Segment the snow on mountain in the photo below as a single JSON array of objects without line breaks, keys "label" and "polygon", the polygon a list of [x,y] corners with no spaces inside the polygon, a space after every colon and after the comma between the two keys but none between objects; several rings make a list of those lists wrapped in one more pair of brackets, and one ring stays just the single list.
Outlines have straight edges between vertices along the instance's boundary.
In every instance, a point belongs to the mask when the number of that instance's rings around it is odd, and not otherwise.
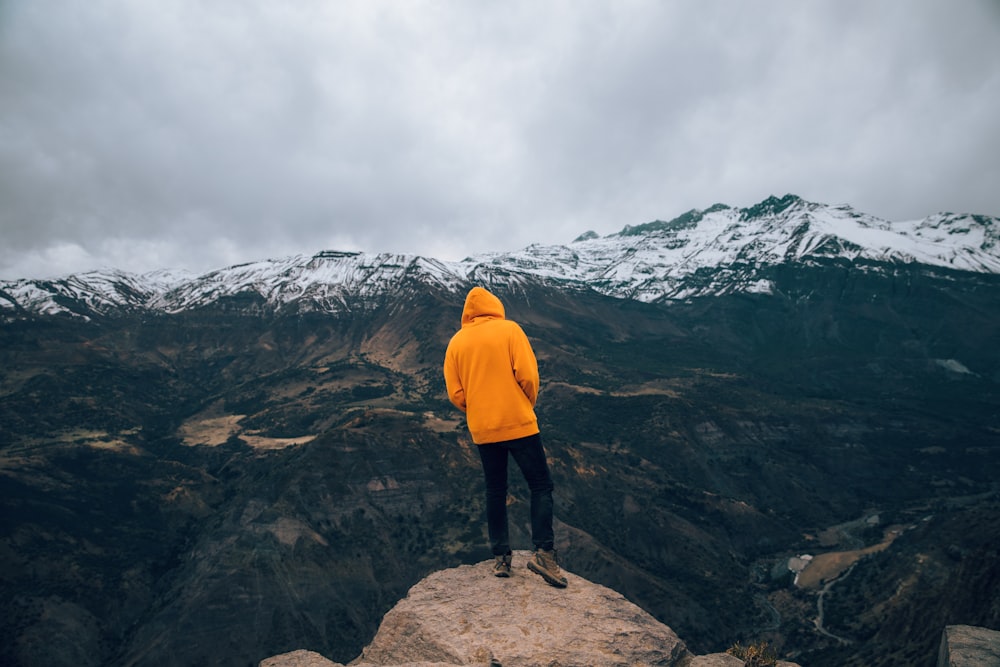
[{"label": "snow on mountain", "polygon": [[479,257],[479,262],[544,277],[581,282],[605,294],[646,301],[735,292],[770,291],[770,286],[759,270],[763,267],[795,262],[806,264],[839,256],[853,262],[919,264],[973,272],[1000,273],[1000,220],[983,216],[940,214],[919,221],[892,223],[857,212],[848,206],[830,207],[789,195],[780,199],[772,197],[751,208],[738,209],[718,204],[704,211],[690,211],[669,222],[656,221],[601,238],[588,233],[568,246],[531,246],[520,251]]},{"label": "snow on mountain", "polygon": [[86,316],[87,311],[102,314],[123,310],[146,308],[149,301],[157,295],[194,278],[193,274],[185,271],[163,269],[143,274],[134,274],[114,269],[106,269],[87,272],[50,280],[21,280],[0,282],[0,310],[48,315],[63,314]]},{"label": "snow on mountain", "polygon": [[327,251],[237,265],[196,277],[165,271],[136,275],[118,271],[88,272],[57,280],[0,282],[0,310],[14,316],[19,313],[88,315],[144,308],[175,313],[239,296],[256,295],[270,307],[335,312],[362,307],[377,295],[401,293],[410,282],[458,292],[472,283],[491,285],[541,281],[597,291],[615,297],[649,301],[738,292],[769,292],[772,288],[763,268],[792,263],[807,265],[838,258],[869,271],[891,264],[917,264],[976,273],[1000,273],[1000,220],[988,216],[939,214],[917,221],[890,222],[858,212],[848,206],[828,206],[787,195],[741,209],[718,204],[702,211],[692,210],[669,222],[657,221],[625,228],[604,238],[590,232],[567,245],[532,245],[515,252],[481,254],[455,263],[409,255]]},{"label": "snow on mountain", "polygon": [[280,306],[295,302],[307,303],[310,310],[335,311],[347,309],[370,297],[397,289],[409,280],[417,280],[424,284],[433,284],[453,290],[460,281],[459,275],[445,263],[416,256],[395,254],[371,254],[356,252],[324,251],[312,256],[298,255],[276,260],[266,260],[234,266],[212,272],[157,295],[148,304],[152,308],[168,312],[178,312],[216,302],[221,299],[249,293],[260,295],[270,304]]}]

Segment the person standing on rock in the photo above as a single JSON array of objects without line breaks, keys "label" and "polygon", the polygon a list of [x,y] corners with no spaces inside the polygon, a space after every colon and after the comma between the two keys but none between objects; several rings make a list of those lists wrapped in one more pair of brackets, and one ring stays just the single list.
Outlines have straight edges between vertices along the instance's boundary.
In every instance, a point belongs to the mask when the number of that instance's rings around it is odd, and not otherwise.
[{"label": "person standing on rock", "polygon": [[494,574],[499,577],[510,577],[512,552],[510,547],[507,515],[508,461],[513,458],[528,484],[531,494],[530,513],[534,553],[526,566],[553,586],[566,587],[567,581],[559,567],[554,548],[552,482],[534,410],[539,388],[539,377],[536,358],[526,335],[517,323],[506,319],[503,303],[488,290],[477,286],[470,290],[465,300],[460,329],[451,339],[446,351],[443,369],[449,400],[466,414],[469,431],[480,455],[485,479],[488,534],[495,559]]}]

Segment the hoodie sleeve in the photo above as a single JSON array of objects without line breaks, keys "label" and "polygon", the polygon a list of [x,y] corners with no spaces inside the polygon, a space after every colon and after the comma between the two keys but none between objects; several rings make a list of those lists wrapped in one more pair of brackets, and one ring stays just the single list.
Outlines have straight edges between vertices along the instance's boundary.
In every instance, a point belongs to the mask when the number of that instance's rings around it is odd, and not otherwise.
[{"label": "hoodie sleeve", "polygon": [[536,358],[527,336],[519,326],[514,325],[514,331],[510,343],[511,360],[515,379],[523,392],[529,400],[532,407],[536,405],[540,381]]},{"label": "hoodie sleeve", "polygon": [[456,359],[450,345],[446,352],[443,370],[448,396],[453,405],[462,411],[466,413],[467,407],[464,388],[461,382]]}]

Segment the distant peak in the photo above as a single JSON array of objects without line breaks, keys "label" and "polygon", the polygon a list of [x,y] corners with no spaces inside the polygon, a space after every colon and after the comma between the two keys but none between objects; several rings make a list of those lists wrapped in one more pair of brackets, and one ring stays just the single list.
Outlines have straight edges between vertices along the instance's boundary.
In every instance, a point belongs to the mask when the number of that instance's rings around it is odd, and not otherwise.
[{"label": "distant peak", "polygon": [[573,240],[573,244],[574,243],[591,240],[599,238],[599,236],[595,231],[590,230],[579,236]]},{"label": "distant peak", "polygon": [[360,256],[363,253],[357,251],[322,250],[313,255],[313,259],[336,258],[345,258]]},{"label": "distant peak", "polygon": [[627,225],[616,235],[621,237],[642,235],[657,232],[675,232],[696,227],[699,222],[706,216],[718,212],[731,209],[727,204],[717,203],[704,210],[692,209],[668,221],[656,220],[638,225]]},{"label": "distant peak", "polygon": [[787,194],[779,199],[773,195],[755,205],[741,210],[741,219],[746,220],[771,215],[776,215],[790,208],[795,205],[804,202],[801,198],[792,194]]},{"label": "distant peak", "polygon": [[704,212],[693,209],[669,221],[657,220],[635,226],[627,225],[618,233],[618,236],[635,236],[647,234],[652,232],[669,231],[678,231],[695,227],[700,220],[704,217]]}]

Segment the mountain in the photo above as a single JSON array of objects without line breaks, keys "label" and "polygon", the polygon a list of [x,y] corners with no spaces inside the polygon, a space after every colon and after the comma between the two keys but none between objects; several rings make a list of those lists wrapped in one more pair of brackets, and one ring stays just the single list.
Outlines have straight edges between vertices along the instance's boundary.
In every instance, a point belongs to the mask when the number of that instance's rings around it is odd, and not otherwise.
[{"label": "mountain", "polygon": [[532,245],[518,252],[482,254],[459,262],[444,262],[416,256],[333,251],[237,265],[196,277],[162,270],[137,276],[118,271],[95,271],[54,280],[19,280],[0,283],[0,307],[7,316],[62,313],[87,317],[141,309],[173,313],[254,295],[257,306],[271,312],[348,312],[382,296],[425,287],[454,291],[473,281],[496,286],[538,281],[568,289],[591,289],[607,296],[651,302],[736,293],[772,292],[775,286],[773,273],[778,267],[847,261],[856,268],[885,271],[894,266],[920,265],[929,270],[1000,274],[1000,220],[986,216],[938,214],[919,221],[890,223],[843,206],[833,207],[786,195],[741,210],[718,204],[703,211],[692,210],[671,221],[631,226],[604,238],[588,232],[569,245],[549,246]]},{"label": "mountain", "polygon": [[[808,665],[931,665],[945,625],[999,626],[993,588],[999,571],[1000,383],[1000,274],[994,270],[996,218],[942,215],[902,225],[785,196],[744,210],[717,206],[602,237],[449,263],[417,257],[328,252],[232,267],[202,276],[97,272],[48,281],[20,280],[0,284],[0,548],[5,566],[0,572],[0,662],[13,665],[243,665],[306,646],[345,664],[370,643],[386,613],[418,582],[433,572],[486,559],[480,466],[460,414],[447,403],[440,368],[446,343],[457,328],[465,292],[474,282],[493,288],[533,342],[543,379],[537,411],[556,486],[556,535],[566,569],[617,592],[672,629],[699,655],[723,651],[737,641],[768,640],[785,659]],[[826,591],[794,585],[788,559],[807,554],[850,565]],[[514,545],[528,546],[527,493],[514,478],[509,496]]]}]

